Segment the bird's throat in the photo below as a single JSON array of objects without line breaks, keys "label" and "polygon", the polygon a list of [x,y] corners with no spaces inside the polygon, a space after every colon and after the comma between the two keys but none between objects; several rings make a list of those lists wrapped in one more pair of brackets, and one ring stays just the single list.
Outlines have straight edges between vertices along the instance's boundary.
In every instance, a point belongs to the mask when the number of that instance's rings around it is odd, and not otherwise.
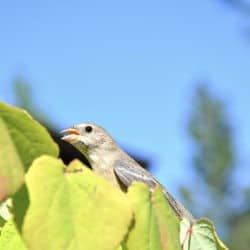
[{"label": "bird's throat", "polygon": [[109,153],[109,154],[104,153],[106,152],[99,152],[98,150],[94,150],[96,151],[89,152],[88,157],[90,164],[92,167],[94,171],[98,172],[99,170],[103,170],[109,168],[113,165],[114,160],[113,159],[113,155]]}]

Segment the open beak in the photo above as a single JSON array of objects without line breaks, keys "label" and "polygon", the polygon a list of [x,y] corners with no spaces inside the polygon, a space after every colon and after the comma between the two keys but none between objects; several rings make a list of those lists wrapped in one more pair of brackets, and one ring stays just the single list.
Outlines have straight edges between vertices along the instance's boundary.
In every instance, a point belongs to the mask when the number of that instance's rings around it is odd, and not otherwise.
[{"label": "open beak", "polygon": [[80,138],[81,134],[80,133],[77,129],[73,128],[69,128],[64,130],[63,130],[59,133],[61,133],[64,135],[60,138],[63,140],[67,142],[72,143],[77,142]]}]

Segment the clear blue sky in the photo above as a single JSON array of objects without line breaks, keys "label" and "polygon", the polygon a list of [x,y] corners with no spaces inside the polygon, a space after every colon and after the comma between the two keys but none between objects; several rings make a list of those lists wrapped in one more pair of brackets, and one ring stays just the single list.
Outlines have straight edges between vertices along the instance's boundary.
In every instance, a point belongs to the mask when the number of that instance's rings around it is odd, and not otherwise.
[{"label": "clear blue sky", "polygon": [[[198,80],[207,80],[214,91],[227,102],[229,113],[233,119],[233,125],[237,131],[237,145],[241,145],[241,155],[250,155],[250,120],[249,116],[250,76],[250,43],[244,38],[243,29],[245,20],[239,15],[215,0],[164,1],[5,1],[0,4],[0,99],[12,104],[14,103],[11,85],[14,76],[22,74],[32,85],[36,104],[61,128],[84,121],[93,121],[105,127],[122,145],[154,159],[154,174],[176,194],[176,183],[182,182],[188,171],[190,165],[191,149],[185,129],[188,113],[192,105],[191,95]],[[247,165],[246,158],[243,157],[242,164]]]}]

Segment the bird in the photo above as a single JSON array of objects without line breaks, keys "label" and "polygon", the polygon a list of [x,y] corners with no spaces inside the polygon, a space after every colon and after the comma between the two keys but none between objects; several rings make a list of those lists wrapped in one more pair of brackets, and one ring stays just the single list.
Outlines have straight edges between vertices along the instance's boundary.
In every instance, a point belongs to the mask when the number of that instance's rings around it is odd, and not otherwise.
[{"label": "bird", "polygon": [[124,191],[135,181],[145,183],[151,191],[157,186],[160,186],[165,197],[171,207],[177,216],[181,219],[186,218],[192,223],[196,220],[191,213],[169,193],[167,189],[149,172],[142,167],[120,147],[104,128],[93,123],[81,123],[73,126],[61,131],[63,135],[61,139],[71,144],[86,157],[95,173],[101,176],[113,185]]}]

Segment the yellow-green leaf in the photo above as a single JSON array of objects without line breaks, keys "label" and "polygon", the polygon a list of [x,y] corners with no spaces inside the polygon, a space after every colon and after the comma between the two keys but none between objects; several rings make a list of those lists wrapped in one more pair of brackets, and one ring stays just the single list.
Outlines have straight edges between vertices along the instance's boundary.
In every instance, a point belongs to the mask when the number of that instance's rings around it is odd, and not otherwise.
[{"label": "yellow-green leaf", "polygon": [[156,188],[152,194],[150,192],[148,188],[145,184],[135,182],[129,189],[128,196],[132,203],[134,210],[135,216],[134,223],[128,235],[125,243],[128,250],[166,250],[173,249],[177,250],[180,249],[180,245],[178,236],[179,234],[179,222],[177,218],[161,192],[160,188]]},{"label": "yellow-green leaf", "polygon": [[157,218],[157,222],[161,236],[162,250],[176,250],[181,249],[181,247],[179,239],[179,233],[180,229],[179,225],[180,223],[179,219],[176,215],[167,201],[162,192],[160,187],[158,185],[154,191],[152,197],[152,202],[155,213]]},{"label": "yellow-green leaf", "polygon": [[50,250],[76,250],[80,249],[103,250],[116,250],[126,234],[132,219],[132,211],[130,203],[125,194],[85,167],[80,162],[74,161],[67,170],[61,161],[48,156],[44,156],[35,160],[28,172],[26,182],[30,199],[30,205],[25,217],[23,226],[22,233],[29,247],[33,250],[39,250],[43,249]]},{"label": "yellow-green leaf", "polygon": [[0,140],[0,201],[4,199],[10,195],[14,194],[21,185],[24,177],[24,173],[28,168],[34,159],[39,156],[45,154],[56,156],[58,155],[58,148],[51,138],[46,129],[37,122],[25,111],[21,109],[13,107],[3,103],[0,103],[0,129],[1,133]]},{"label": "yellow-green leaf", "polygon": [[14,223],[11,220],[7,222],[2,229],[0,237],[0,249],[3,250],[27,250],[27,249],[23,241],[22,240],[20,235],[16,228]]},{"label": "yellow-green leaf", "polygon": [[228,250],[228,249],[219,238],[212,223],[208,220],[206,219],[202,219],[193,224],[191,224],[188,220],[184,218],[181,222],[180,241],[182,242],[183,250]]}]

